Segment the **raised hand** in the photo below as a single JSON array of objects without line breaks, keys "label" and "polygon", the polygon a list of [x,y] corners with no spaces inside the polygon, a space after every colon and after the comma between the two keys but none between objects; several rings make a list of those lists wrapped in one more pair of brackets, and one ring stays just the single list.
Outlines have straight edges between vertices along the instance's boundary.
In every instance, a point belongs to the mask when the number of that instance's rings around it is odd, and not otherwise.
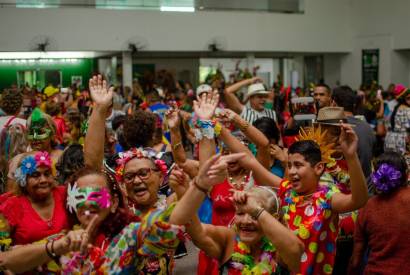
[{"label": "raised hand", "polygon": [[261,206],[254,194],[246,192],[247,191],[241,191],[233,190],[233,201],[237,208],[240,214],[240,212],[242,212],[250,214],[254,213],[254,212],[257,208]]},{"label": "raised hand", "polygon": [[91,97],[94,103],[98,106],[100,106],[108,109],[112,104],[112,101],[114,89],[113,87],[107,87],[107,81],[103,80],[101,75],[97,75],[99,76],[95,76],[89,80],[89,86]]},{"label": "raised hand", "polygon": [[358,138],[356,134],[352,128],[352,126],[345,124],[341,124],[341,134],[339,138],[339,144],[342,150],[345,157],[350,157],[354,156],[357,152],[358,146]]},{"label": "raised hand", "polygon": [[189,177],[182,169],[177,166],[175,166],[169,177],[169,184],[171,188],[176,194],[179,200],[182,197],[188,188],[189,186],[189,182],[190,178]]},{"label": "raised hand", "polygon": [[179,109],[173,108],[172,108],[165,112],[166,122],[167,124],[170,129],[174,129],[178,128],[179,129],[180,124]]},{"label": "raised hand", "polygon": [[224,110],[220,112],[217,116],[220,120],[225,121],[227,121],[232,122],[237,114],[233,111],[229,109],[225,108]]},{"label": "raised hand", "polygon": [[213,186],[224,181],[228,175],[227,168],[229,162],[233,162],[237,161],[241,158],[245,157],[246,153],[235,153],[237,154],[232,154],[224,156],[216,155],[206,161],[200,169],[198,173],[197,180],[197,184],[206,189],[210,189]]},{"label": "raised hand", "polygon": [[193,107],[195,112],[199,119],[204,120],[208,120],[212,119],[213,116],[216,108],[219,102],[219,95],[217,90],[216,90],[211,93],[203,93],[199,99],[197,100],[199,101],[194,101]]},{"label": "raised hand", "polygon": [[287,160],[287,150],[285,149],[280,148],[278,145],[275,145],[271,144],[269,149],[270,151],[271,156],[278,160],[282,162],[286,162]]}]

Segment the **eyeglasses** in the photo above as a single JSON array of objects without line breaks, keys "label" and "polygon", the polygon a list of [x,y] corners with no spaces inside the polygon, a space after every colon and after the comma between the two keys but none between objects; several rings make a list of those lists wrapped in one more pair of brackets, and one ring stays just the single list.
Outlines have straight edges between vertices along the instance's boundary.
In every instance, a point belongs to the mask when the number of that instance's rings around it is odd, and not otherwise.
[{"label": "eyeglasses", "polygon": [[134,181],[136,176],[137,177],[141,180],[141,181],[146,180],[151,176],[153,172],[157,172],[158,171],[157,169],[147,168],[142,168],[134,172],[128,172],[124,174],[123,179],[125,183],[130,183]]}]

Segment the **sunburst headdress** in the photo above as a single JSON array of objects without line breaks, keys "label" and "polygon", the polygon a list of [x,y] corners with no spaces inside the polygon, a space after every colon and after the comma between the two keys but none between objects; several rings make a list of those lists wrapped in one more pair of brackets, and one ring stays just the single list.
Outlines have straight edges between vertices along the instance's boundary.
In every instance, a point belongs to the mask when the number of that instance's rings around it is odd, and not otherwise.
[{"label": "sunburst headdress", "polygon": [[311,140],[315,142],[319,145],[321,152],[322,161],[329,163],[333,161],[331,155],[335,152],[334,147],[335,144],[331,143],[327,141],[327,130],[322,130],[320,125],[316,125],[318,126],[314,126],[305,128],[305,129],[301,128],[299,132],[299,136],[297,138],[298,141],[309,140]]}]

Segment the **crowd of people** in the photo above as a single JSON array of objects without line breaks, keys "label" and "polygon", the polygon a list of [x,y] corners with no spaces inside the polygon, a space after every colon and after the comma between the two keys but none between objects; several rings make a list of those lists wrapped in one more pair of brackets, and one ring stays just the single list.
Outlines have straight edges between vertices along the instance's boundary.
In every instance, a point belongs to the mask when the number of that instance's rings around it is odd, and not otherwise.
[{"label": "crowd of people", "polygon": [[0,99],[0,249],[0,269],[6,274],[173,274],[176,258],[186,255],[185,243],[191,241],[199,249],[197,274],[410,274],[406,262],[410,253],[410,223],[407,218],[410,208],[410,90],[403,85],[390,85],[386,91],[379,85],[362,86],[356,92],[348,86],[331,88],[322,82],[305,90],[286,88],[278,81],[268,89],[259,77],[250,75],[227,85],[218,71],[194,90],[190,83],[175,82],[169,73],[162,72],[153,80],[135,81],[132,88],[111,87],[101,75],[92,76],[86,88],[55,88],[51,85],[40,91],[28,87],[4,89]]}]

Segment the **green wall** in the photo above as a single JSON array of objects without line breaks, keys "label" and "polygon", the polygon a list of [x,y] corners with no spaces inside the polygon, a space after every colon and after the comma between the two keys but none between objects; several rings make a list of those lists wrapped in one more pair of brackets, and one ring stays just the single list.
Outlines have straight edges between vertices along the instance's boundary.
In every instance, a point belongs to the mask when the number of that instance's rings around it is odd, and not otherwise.
[{"label": "green wall", "polygon": [[[95,59],[80,59],[75,63],[63,63],[56,61],[56,64],[48,64],[40,63],[36,62],[32,64],[28,63],[24,64],[9,63],[5,63],[0,61],[0,90],[7,88],[14,84],[17,84],[17,71],[34,70],[56,70],[61,71],[62,75],[62,86],[67,87],[71,85],[71,76],[82,76],[82,80],[83,86],[88,86],[88,80],[91,76],[93,72],[97,71],[97,63]],[[44,88],[43,86],[38,88]]]}]

